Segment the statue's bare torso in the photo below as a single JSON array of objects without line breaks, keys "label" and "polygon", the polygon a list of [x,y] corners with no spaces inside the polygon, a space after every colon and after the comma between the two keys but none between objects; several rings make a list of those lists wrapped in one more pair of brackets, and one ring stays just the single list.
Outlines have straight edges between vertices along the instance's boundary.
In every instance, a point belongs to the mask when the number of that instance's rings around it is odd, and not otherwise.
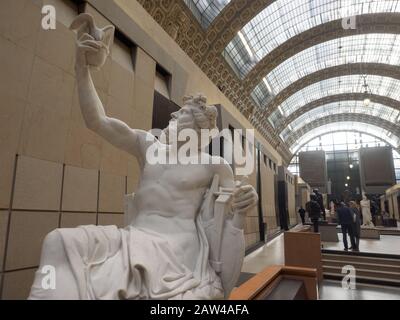
[{"label": "statue's bare torso", "polygon": [[135,197],[135,201],[137,212],[137,216],[132,224],[136,227],[152,230],[162,235],[170,243],[176,254],[189,269],[193,270],[196,264],[196,260],[199,250],[199,240],[195,220],[201,205],[205,191],[209,187],[214,174],[218,172],[218,166],[197,164],[152,164],[146,163],[142,170],[141,179]]}]

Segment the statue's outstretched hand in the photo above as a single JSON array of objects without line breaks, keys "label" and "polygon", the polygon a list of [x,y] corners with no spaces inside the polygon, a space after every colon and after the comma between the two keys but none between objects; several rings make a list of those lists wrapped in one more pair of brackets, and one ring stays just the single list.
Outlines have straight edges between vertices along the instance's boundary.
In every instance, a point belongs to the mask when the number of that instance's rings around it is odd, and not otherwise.
[{"label": "statue's outstretched hand", "polygon": [[106,57],[107,57],[104,53],[104,44],[100,41],[96,41],[90,34],[84,33],[77,41],[76,65],[77,69],[78,68],[86,67],[94,64],[89,62],[94,60],[98,62],[96,66],[101,67],[105,62]]},{"label": "statue's outstretched hand", "polygon": [[114,37],[115,27],[111,25],[101,28],[97,27],[95,22],[93,16],[87,13],[82,13],[76,17],[71,24],[70,29],[76,31],[77,35],[77,51],[76,68],[92,66],[92,67],[101,68],[104,64],[109,54],[112,43]]}]

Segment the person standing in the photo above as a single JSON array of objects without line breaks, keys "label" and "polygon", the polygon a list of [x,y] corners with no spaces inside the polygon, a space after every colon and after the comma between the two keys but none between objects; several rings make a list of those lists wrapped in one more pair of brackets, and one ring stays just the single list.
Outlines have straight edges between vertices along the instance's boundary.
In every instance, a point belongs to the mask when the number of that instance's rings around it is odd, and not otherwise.
[{"label": "person standing", "polygon": [[[357,248],[357,246],[355,242],[353,231],[353,222],[354,224],[353,216],[353,212],[342,202],[341,202],[338,207],[337,214],[338,218],[338,222],[341,226],[343,238],[344,250],[348,251],[347,233],[349,235],[352,248]],[[358,249],[353,249],[356,250]]]},{"label": "person standing", "polygon": [[357,203],[355,201],[351,201],[350,204],[350,208],[352,211],[354,215],[353,218],[353,232],[355,240],[356,246],[356,247],[352,249],[355,251],[359,251],[359,245],[361,229],[361,223],[360,212],[358,209]]},{"label": "person standing", "polygon": [[313,224],[315,233],[319,232],[319,221],[321,213],[321,209],[317,201],[317,198],[315,194],[311,194],[310,197],[311,200],[310,201],[306,203],[306,209]]},{"label": "person standing", "polygon": [[305,209],[301,206],[299,210],[298,211],[299,214],[303,225],[305,224],[305,213],[306,213]]}]

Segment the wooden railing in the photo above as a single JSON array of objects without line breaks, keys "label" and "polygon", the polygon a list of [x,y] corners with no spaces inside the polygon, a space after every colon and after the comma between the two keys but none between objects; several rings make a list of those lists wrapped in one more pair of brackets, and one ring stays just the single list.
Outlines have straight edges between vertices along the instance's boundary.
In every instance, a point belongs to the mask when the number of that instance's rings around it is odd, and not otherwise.
[{"label": "wooden railing", "polygon": [[[239,287],[234,289],[231,294],[229,300],[267,300],[270,294],[278,288],[283,279],[288,279],[302,281],[305,291],[305,295],[304,299],[310,300],[314,300],[318,299],[318,290],[317,269],[283,266],[270,266],[260,272]],[[288,292],[294,296],[293,292]],[[288,295],[288,299],[291,299]]]}]

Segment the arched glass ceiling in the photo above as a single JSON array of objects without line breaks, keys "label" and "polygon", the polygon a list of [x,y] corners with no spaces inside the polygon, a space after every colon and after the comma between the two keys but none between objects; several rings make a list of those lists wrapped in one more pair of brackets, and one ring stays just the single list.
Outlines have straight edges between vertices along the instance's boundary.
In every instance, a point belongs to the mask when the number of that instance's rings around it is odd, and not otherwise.
[{"label": "arched glass ceiling", "polygon": [[290,147],[290,151],[294,154],[304,145],[313,139],[324,134],[331,132],[346,131],[366,133],[381,139],[395,148],[398,148],[400,144],[400,139],[388,131],[377,126],[370,124],[363,123],[359,122],[336,122],[334,123],[326,124],[311,130],[305,134],[293,144]]},{"label": "arched glass ceiling", "polygon": [[303,114],[288,125],[282,132],[280,136],[283,140],[287,140],[288,136],[302,127],[306,124],[318,119],[331,115],[349,113],[370,115],[376,117],[386,120],[395,124],[400,121],[400,111],[390,107],[377,103],[371,103],[367,106],[364,106],[363,101],[344,101],[342,102],[334,102],[311,110]]},{"label": "arched glass ceiling", "polygon": [[184,0],[185,4],[189,7],[195,17],[199,22],[203,28],[207,29],[213,21],[223,9],[231,0]]},{"label": "arched glass ceiling", "polygon": [[345,37],[332,40],[316,45],[300,52],[286,60],[275,68],[265,77],[270,86],[273,94],[277,94],[296,81],[306,76],[322,69],[352,63],[379,63],[392,65],[396,66],[400,65],[400,35],[392,34],[364,34]]},{"label": "arched glass ceiling", "polygon": [[305,31],[322,24],[339,19],[358,15],[362,14],[400,12],[400,0],[289,0],[277,0],[262,11],[248,23],[228,45],[224,50],[224,54],[228,61],[234,68],[240,77],[245,77],[252,68],[263,58],[273,50],[291,38]]},{"label": "arched glass ceiling", "polygon": [[[272,125],[276,128],[285,120],[285,118],[303,106],[318,99],[332,95],[350,93],[362,93],[365,91],[363,87],[363,79],[361,75],[348,75],[344,76],[330,78],[313,84],[306,87],[292,95],[287,99],[270,115],[269,120]],[[400,101],[400,81],[393,78],[385,77],[374,75],[367,75],[366,80],[372,94],[384,96]]]}]

